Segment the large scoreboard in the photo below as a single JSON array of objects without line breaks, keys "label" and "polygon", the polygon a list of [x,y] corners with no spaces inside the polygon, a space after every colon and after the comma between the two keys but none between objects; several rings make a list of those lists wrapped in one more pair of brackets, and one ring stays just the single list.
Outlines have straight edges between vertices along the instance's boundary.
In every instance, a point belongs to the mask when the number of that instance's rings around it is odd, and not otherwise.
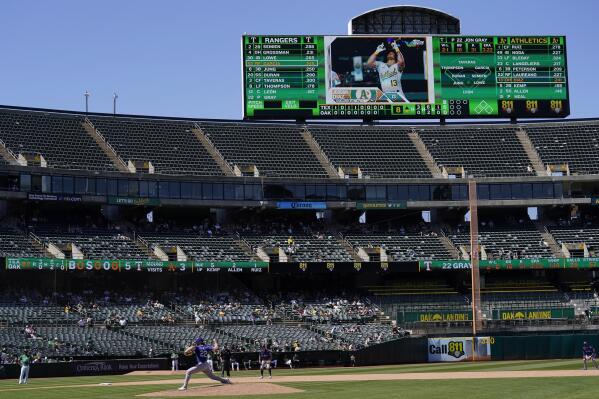
[{"label": "large scoreboard", "polygon": [[566,38],[562,36],[321,36],[263,36],[247,35],[242,38],[244,119],[319,119],[478,118],[536,118],[566,117],[569,113],[566,49]]}]

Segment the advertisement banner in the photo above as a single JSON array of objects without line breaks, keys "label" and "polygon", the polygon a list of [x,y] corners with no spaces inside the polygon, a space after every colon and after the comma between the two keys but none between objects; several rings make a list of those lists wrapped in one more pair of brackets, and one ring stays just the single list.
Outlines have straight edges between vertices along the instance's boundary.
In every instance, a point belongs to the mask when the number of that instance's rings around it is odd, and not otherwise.
[{"label": "advertisement banner", "polygon": [[370,210],[391,209],[406,209],[408,203],[404,201],[398,202],[356,202],[356,209],[365,210]]},{"label": "advertisement banner", "polygon": [[433,322],[456,321],[472,321],[472,315],[471,311],[463,311],[459,310],[455,311],[439,310],[441,311],[417,311],[413,312],[411,311],[405,312],[399,311],[397,317],[398,321],[403,322]]},{"label": "advertisement banner", "polygon": [[493,319],[498,320],[530,320],[553,319],[574,319],[575,314],[573,307],[569,307],[565,308],[527,308],[505,309],[494,309],[492,312]]},{"label": "advertisement banner", "polygon": [[482,360],[491,360],[491,344],[495,342],[493,337],[453,337],[449,338],[428,338],[428,362],[448,362],[471,361],[475,358],[477,361]]},{"label": "advertisement banner", "polygon": [[306,210],[323,209],[327,208],[326,202],[317,202],[299,201],[295,202],[285,201],[281,201],[276,203],[277,209],[293,209]]},{"label": "advertisement banner", "polygon": [[160,199],[156,198],[149,198],[127,197],[121,197],[109,196],[107,199],[108,204],[122,205],[145,206],[156,206],[161,204]]}]

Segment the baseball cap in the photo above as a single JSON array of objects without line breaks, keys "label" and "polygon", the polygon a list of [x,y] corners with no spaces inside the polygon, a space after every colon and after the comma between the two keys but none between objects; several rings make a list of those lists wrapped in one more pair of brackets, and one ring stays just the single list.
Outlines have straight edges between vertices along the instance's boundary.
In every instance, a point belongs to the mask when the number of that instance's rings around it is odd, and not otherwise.
[{"label": "baseball cap", "polygon": [[195,341],[194,341],[196,345],[199,345],[204,344],[204,339],[202,338],[196,338]]}]

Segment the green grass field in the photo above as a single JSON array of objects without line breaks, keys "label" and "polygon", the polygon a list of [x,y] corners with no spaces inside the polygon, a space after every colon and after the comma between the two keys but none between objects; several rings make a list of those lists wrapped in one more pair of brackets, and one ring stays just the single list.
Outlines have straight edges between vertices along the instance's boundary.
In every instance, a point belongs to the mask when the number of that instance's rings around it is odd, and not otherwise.
[{"label": "green grass field", "polygon": [[[521,398],[533,399],[570,398],[596,398],[599,394],[599,371],[592,369],[584,373],[588,376],[572,377],[492,378],[484,372],[506,371],[581,370],[581,360],[547,360],[543,361],[515,361],[449,364],[428,364],[373,367],[307,369],[294,370],[275,369],[273,383],[305,391],[297,394],[269,395],[265,397],[276,399],[283,398],[329,399],[416,398],[469,398],[498,399]],[[158,385],[100,386],[101,383],[122,383],[127,382],[181,380],[181,375],[163,375],[157,376],[130,375],[126,376],[110,376],[31,379],[28,385],[18,385],[15,380],[0,380],[0,399],[72,399],[76,398],[95,399],[102,398],[129,399],[141,394],[176,389],[181,383],[168,382]],[[481,372],[481,379],[462,379],[458,378],[422,380],[372,381],[352,381],[352,377],[380,374],[425,373],[459,372],[474,371]],[[337,382],[309,381],[325,375],[347,375],[349,381]],[[276,382],[279,376],[306,376],[303,382]],[[257,377],[258,371],[233,372],[232,381],[244,377]],[[210,396],[221,398],[257,398],[256,394],[239,396]],[[199,392],[204,385],[193,385],[195,392]],[[236,388],[243,388],[244,382],[234,384]],[[199,381],[202,377],[195,375],[192,381]],[[82,387],[89,384],[95,385]]]}]

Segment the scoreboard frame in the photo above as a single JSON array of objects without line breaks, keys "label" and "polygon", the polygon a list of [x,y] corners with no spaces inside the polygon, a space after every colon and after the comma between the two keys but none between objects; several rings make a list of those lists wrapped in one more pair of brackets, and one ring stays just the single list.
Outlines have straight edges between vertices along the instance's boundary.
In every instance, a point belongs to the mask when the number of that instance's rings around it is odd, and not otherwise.
[{"label": "scoreboard frame", "polygon": [[[244,120],[294,120],[302,122],[308,120],[362,120],[366,121],[383,120],[407,120],[412,119],[431,120],[438,119],[442,121],[449,119],[489,119],[493,120],[506,119],[514,121],[518,119],[562,119],[570,116],[570,95],[568,73],[567,50],[567,39],[565,35],[457,35],[405,34],[383,35],[379,34],[367,35],[362,34],[358,35],[264,35],[244,34],[241,38],[242,111]],[[371,39],[427,37],[432,42],[433,38],[489,38],[493,39],[502,38],[560,38],[563,67],[565,97],[561,99],[506,99],[502,102],[511,101],[512,108],[509,114],[502,111],[503,104],[500,105],[501,98],[497,98],[497,115],[483,114],[441,114],[437,113],[403,114],[405,108],[410,108],[406,103],[390,103],[390,106],[400,110],[392,115],[372,115],[358,114],[334,115],[315,115],[311,110],[316,109],[320,112],[320,105],[334,105],[329,103],[319,104],[315,108],[287,109],[282,112],[262,112],[258,115],[248,115],[248,104],[246,74],[247,62],[245,37],[254,37],[303,38],[307,37],[320,38],[325,42],[330,38]],[[446,101],[451,99],[443,98],[436,91],[438,82],[435,80],[431,85],[435,87],[433,102],[412,102],[411,105],[438,106],[437,100]],[[324,70],[327,85],[330,79],[328,65],[318,66]],[[560,111],[551,114],[555,101],[560,101]],[[434,61],[435,74],[441,66],[437,64],[439,55]],[[324,96],[328,97],[327,91],[331,88],[324,86]],[[428,50],[433,53],[432,45]],[[323,54],[328,51],[324,47]],[[324,61],[329,59],[323,55]],[[497,80],[494,85],[499,86]],[[498,67],[496,62],[493,67]]]}]

